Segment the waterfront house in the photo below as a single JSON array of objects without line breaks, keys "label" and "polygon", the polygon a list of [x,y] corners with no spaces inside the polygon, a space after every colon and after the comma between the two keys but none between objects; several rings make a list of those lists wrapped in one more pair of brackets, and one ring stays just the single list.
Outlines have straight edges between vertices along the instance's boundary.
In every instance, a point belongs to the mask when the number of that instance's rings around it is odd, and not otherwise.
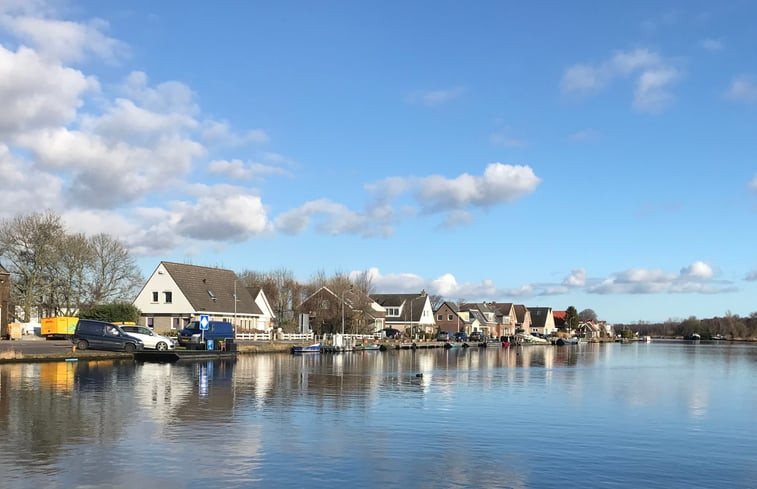
[{"label": "waterfront house", "polygon": [[407,331],[412,334],[417,332],[430,334],[435,332],[436,328],[434,314],[428,294],[424,290],[419,294],[372,294],[369,296],[386,310],[386,327],[392,328],[402,331]]},{"label": "waterfront house", "polygon": [[512,303],[500,303],[492,302],[491,307],[496,311],[496,333],[494,336],[500,337],[501,336],[510,336],[514,334],[517,323],[517,316],[514,304]]},{"label": "waterfront house", "polygon": [[516,316],[516,325],[515,332],[530,332],[531,319],[530,312],[526,306],[522,304],[515,304],[514,308]]},{"label": "waterfront house", "polygon": [[567,311],[559,311],[555,310],[553,313],[554,322],[557,329],[564,329],[568,328],[567,319]]},{"label": "waterfront house", "polygon": [[459,309],[469,311],[471,318],[476,320],[479,324],[477,327],[473,326],[471,331],[478,331],[482,332],[487,336],[500,336],[498,333],[501,328],[497,328],[497,312],[492,303],[481,302],[479,303],[472,303],[462,304]]},{"label": "waterfront house", "polygon": [[10,273],[0,264],[0,338],[7,338],[9,335],[8,327],[10,316],[10,304],[11,286]]},{"label": "waterfront house", "polygon": [[529,330],[530,333],[537,333],[549,336],[552,332],[556,331],[552,308],[548,307],[529,307],[528,309],[530,313],[531,323]]},{"label": "waterfront house", "polygon": [[158,332],[181,329],[192,320],[199,320],[200,315],[208,315],[211,321],[229,321],[234,325],[236,332],[269,331],[274,315],[262,290],[258,290],[254,296],[239,282],[235,273],[230,270],[162,261],[147,281],[135,299],[133,303],[141,312],[140,324],[153,328]]},{"label": "waterfront house", "polygon": [[304,300],[298,308],[300,315],[299,323],[301,332],[307,332],[314,331],[320,334],[341,332],[343,324],[345,333],[359,333],[363,334],[379,332],[386,327],[385,322],[385,309],[370,297],[352,288],[337,293],[327,287],[323,286]]},{"label": "waterfront house", "polygon": [[586,340],[601,338],[602,330],[599,325],[591,321],[580,322],[576,330],[578,336],[588,339]]},{"label": "waterfront house", "polygon": [[461,312],[456,304],[449,302],[444,302],[434,311],[436,325],[439,329],[439,331],[457,332],[464,331],[466,332],[466,319],[462,317]]}]

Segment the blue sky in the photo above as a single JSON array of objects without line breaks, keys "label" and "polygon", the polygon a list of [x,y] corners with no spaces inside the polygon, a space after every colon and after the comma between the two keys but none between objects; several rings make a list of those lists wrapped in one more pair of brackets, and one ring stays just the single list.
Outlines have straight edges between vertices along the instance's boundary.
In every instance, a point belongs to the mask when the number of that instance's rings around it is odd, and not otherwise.
[{"label": "blue sky", "polygon": [[370,270],[377,292],[430,291],[450,299],[510,301],[535,306],[591,308],[609,322],[656,321],[757,312],[757,70],[754,2],[285,2],[75,2],[0,0],[0,175],[0,218],[45,209],[60,213],[72,231],[113,233],[127,243],[148,276],[161,260],[262,271],[285,268],[305,282],[318,271],[353,273]]}]

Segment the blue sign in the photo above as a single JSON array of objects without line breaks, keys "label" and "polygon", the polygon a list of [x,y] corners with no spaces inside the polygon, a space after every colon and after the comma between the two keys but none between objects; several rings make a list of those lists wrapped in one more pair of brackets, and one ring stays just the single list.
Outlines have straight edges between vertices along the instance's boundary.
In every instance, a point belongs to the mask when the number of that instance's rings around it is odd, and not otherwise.
[{"label": "blue sign", "polygon": [[207,315],[201,315],[200,318],[200,330],[203,331],[207,331],[209,328],[209,316]]}]

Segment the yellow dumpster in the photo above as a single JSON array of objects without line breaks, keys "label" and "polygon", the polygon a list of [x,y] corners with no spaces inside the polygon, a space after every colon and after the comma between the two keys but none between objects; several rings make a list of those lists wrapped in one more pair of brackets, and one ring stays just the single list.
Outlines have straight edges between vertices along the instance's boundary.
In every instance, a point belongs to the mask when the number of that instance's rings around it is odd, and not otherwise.
[{"label": "yellow dumpster", "polygon": [[50,318],[42,318],[40,335],[47,338],[64,338],[73,336],[78,319],[77,317],[51,317]]}]

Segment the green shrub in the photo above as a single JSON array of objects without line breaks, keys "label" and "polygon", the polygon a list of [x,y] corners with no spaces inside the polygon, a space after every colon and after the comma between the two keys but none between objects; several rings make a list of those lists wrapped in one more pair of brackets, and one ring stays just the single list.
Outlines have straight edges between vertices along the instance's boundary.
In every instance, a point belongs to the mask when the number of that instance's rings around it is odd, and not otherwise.
[{"label": "green shrub", "polygon": [[130,303],[122,303],[101,304],[83,308],[80,310],[79,317],[83,319],[88,319],[112,322],[129,322],[138,323],[141,312],[137,307]]}]

